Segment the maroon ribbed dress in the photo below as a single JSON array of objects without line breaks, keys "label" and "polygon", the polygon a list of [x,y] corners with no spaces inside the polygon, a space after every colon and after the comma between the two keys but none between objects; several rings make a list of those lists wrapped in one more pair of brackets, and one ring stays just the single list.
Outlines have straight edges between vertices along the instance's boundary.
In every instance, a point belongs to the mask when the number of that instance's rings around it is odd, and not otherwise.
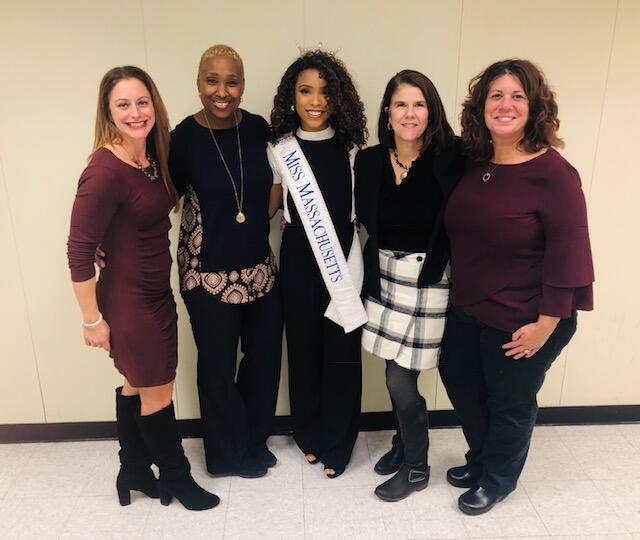
[{"label": "maroon ribbed dress", "polygon": [[99,308],[111,330],[111,356],[116,367],[134,387],[158,386],[174,380],[177,361],[177,321],[176,308],[170,285],[171,260],[168,235],[171,224],[168,216],[175,202],[174,196],[168,193],[161,178],[151,183],[141,171],[121,161],[109,149],[98,149],[81,175],[73,208],[68,243],[68,259],[72,281],[78,282],[86,281],[95,275],[94,254],[97,246],[101,244],[107,255],[107,267],[101,271],[97,285],[97,296]]}]

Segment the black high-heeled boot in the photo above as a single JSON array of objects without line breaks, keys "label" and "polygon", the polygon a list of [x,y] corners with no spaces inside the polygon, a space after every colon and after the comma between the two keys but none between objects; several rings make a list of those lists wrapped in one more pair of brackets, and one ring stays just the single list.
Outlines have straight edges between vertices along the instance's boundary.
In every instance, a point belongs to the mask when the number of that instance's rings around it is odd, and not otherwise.
[{"label": "black high-heeled boot", "polygon": [[158,481],[150,467],[152,460],[135,420],[135,416],[140,410],[140,401],[139,396],[122,396],[122,386],[116,389],[116,410],[117,430],[120,447],[119,455],[121,466],[117,477],[116,484],[120,505],[125,506],[131,503],[130,490],[139,491],[152,498],[159,498]]},{"label": "black high-heeled boot", "polygon": [[216,495],[205,490],[196,483],[190,472],[190,465],[184,453],[180,436],[178,432],[173,403],[161,410],[148,416],[136,416],[142,435],[160,471],[160,475],[158,488],[161,504],[165,506],[169,505],[173,497],[177,498],[182,505],[189,510],[204,510],[212,508],[218,505],[220,500]]}]

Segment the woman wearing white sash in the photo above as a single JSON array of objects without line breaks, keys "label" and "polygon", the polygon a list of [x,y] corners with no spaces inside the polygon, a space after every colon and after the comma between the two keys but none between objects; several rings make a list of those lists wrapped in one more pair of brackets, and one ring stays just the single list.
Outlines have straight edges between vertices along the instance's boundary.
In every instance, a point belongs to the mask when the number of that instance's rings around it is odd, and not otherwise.
[{"label": "woman wearing white sash", "polygon": [[375,494],[385,501],[396,501],[426,487],[429,479],[428,452],[428,422],[426,402],[418,391],[417,382],[420,371],[437,367],[448,301],[449,284],[444,271],[448,261],[448,247],[442,226],[442,217],[446,199],[462,173],[464,164],[459,143],[447,121],[441,100],[432,82],[420,72],[404,70],[392,77],[386,87],[380,110],[378,129],[380,144],[359,152],[356,161],[356,203],[358,219],[370,235],[365,250],[365,280],[364,293],[369,320],[363,330],[363,346],[365,350],[386,360],[386,379],[397,427],[392,448],[376,464],[374,470],[382,475],[397,474],[376,488]]},{"label": "woman wearing white sash", "polygon": [[[361,101],[343,64],[331,54],[312,50],[299,57],[285,72],[278,88],[271,117],[274,147],[270,156],[274,168],[279,169],[284,180],[286,225],[281,248],[281,282],[288,351],[290,401],[295,440],[309,463],[323,462],[325,474],[331,478],[339,476],[347,465],[358,433],[361,392],[361,360],[359,327],[366,319],[359,297],[360,288],[354,272],[345,268],[344,259],[349,256],[354,238],[353,184],[350,151],[366,141],[366,122]],[[296,138],[288,140],[294,149],[285,156],[276,142],[280,137],[294,133]],[[340,308],[337,314],[324,316],[331,299]],[[299,212],[291,195],[295,189],[303,212]],[[303,177],[313,180],[295,187],[295,182]],[[348,285],[341,291],[333,291],[333,284]],[[353,251],[350,263],[361,256],[358,249]]]}]

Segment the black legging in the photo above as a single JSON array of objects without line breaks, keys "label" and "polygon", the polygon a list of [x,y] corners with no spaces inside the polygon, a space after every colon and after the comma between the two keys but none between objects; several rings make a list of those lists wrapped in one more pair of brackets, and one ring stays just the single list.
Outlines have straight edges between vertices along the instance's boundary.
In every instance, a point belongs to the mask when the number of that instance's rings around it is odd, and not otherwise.
[{"label": "black legging", "polygon": [[417,383],[420,371],[408,369],[399,365],[393,360],[386,360],[386,384],[391,398],[394,416],[396,420],[398,431],[404,446],[404,463],[412,468],[421,467],[426,467],[429,442],[428,431],[428,420],[426,400],[419,394]]}]

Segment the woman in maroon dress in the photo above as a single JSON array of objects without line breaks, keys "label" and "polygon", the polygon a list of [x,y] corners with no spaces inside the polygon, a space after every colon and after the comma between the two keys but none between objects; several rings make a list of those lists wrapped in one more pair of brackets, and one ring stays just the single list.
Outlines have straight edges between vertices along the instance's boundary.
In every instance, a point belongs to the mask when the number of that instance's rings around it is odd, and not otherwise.
[{"label": "woman in maroon dress", "polygon": [[[171,263],[168,235],[171,224],[168,216],[177,199],[167,168],[169,125],[166,110],[151,78],[139,68],[128,66],[110,69],[100,83],[93,154],[80,179],[72,213],[68,249],[68,257],[74,291],[82,313],[84,341],[88,346],[101,347],[108,351],[125,382],[116,391],[116,407],[121,466],[116,483],[121,506],[130,504],[130,490],[140,491],[166,505],[175,497],[189,510],[203,510],[216,506],[220,499],[194,483],[178,434],[172,399],[177,359],[177,316],[169,281]],[[100,244],[109,255],[109,265],[95,279],[94,252]],[[152,461],[159,465],[159,482],[149,467]]]}]

